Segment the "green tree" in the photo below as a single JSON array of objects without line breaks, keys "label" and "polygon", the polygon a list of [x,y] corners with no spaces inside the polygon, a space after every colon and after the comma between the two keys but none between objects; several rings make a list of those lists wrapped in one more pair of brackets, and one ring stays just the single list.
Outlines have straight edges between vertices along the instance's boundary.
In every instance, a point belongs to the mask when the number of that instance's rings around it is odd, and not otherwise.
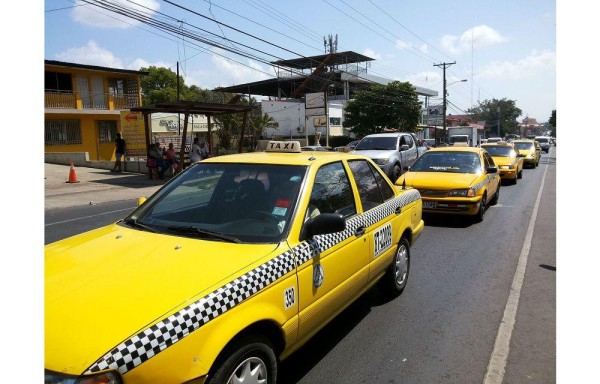
[{"label": "green tree", "polygon": [[499,100],[495,99],[489,100],[485,100],[467,111],[473,116],[473,121],[477,122],[481,121],[485,121],[485,126],[489,131],[491,136],[496,136],[498,133],[498,127],[500,127],[499,135],[504,136],[511,133],[518,134],[520,133],[517,119],[522,114],[522,110],[515,106],[515,101],[505,99]]},{"label": "green tree", "polygon": [[258,113],[253,115],[250,119],[249,124],[249,132],[252,136],[251,143],[251,148],[256,148],[258,140],[263,134],[266,128],[278,128],[278,123],[270,116],[266,113],[262,114]]},{"label": "green tree", "polygon": [[[141,80],[142,100],[144,105],[151,105],[163,102],[173,102],[178,100],[177,81],[177,74],[170,69],[162,67],[151,66],[148,68],[142,68],[139,70],[149,72],[148,76],[143,76]],[[225,103],[232,98],[232,94],[220,92],[215,92],[207,89],[203,89],[195,85],[187,86],[182,76],[179,76],[179,100],[186,101],[193,101],[211,103]]]},{"label": "green tree", "polygon": [[[151,66],[148,68],[141,68],[140,71],[145,71],[150,73],[146,76],[143,76],[141,80],[142,101],[144,105],[151,105],[163,102],[171,102],[177,100],[177,75],[170,69],[162,67]],[[184,84],[184,80],[180,75],[180,94]]]},{"label": "green tree", "polygon": [[357,91],[349,102],[345,111],[345,119],[343,126],[351,129],[353,133],[360,137],[370,134],[383,132],[383,128],[393,128],[402,131],[415,132],[421,112],[421,105],[414,87],[408,82],[394,81],[386,85],[372,84],[366,89]]},{"label": "green tree", "polygon": [[551,114],[551,116],[548,121],[551,127],[551,135],[552,137],[556,137],[556,110],[553,110]]}]

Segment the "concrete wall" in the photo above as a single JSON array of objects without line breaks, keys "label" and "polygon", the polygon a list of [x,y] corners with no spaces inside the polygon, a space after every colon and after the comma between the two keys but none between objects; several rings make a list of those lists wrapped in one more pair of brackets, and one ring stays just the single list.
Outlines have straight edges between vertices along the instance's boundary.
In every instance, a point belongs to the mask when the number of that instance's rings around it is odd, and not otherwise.
[{"label": "concrete wall", "polygon": [[[45,163],[65,165],[70,165],[71,161],[75,167],[84,167],[109,170],[113,169],[114,165],[114,161],[89,161],[89,152],[76,152],[72,153],[62,152],[63,153],[56,152],[54,153],[45,153]],[[121,170],[125,172],[141,173],[145,174],[149,171],[146,166],[146,160],[133,157],[126,157],[122,164]]]}]

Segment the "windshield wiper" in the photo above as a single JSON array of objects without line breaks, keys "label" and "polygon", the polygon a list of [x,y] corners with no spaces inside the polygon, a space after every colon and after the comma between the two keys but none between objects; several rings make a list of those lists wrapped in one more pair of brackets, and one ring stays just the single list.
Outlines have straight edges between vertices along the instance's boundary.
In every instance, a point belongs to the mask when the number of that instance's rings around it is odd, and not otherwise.
[{"label": "windshield wiper", "polygon": [[124,221],[125,223],[126,224],[130,226],[138,229],[142,229],[153,233],[157,233],[157,230],[145,224],[138,222],[136,218],[129,218]]},{"label": "windshield wiper", "polygon": [[210,238],[218,239],[223,240],[230,242],[237,243],[242,243],[242,241],[235,237],[218,232],[208,230],[192,226],[171,226],[167,229],[182,233],[200,235]]}]

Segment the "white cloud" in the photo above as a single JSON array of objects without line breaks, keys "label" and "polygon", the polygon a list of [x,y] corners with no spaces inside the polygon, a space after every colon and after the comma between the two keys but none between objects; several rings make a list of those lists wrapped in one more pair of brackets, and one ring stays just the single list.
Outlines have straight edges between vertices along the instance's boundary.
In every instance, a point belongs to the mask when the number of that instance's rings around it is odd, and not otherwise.
[{"label": "white cloud", "polygon": [[139,58],[127,65],[127,69],[136,70],[140,70],[141,67],[147,68],[151,66],[160,67],[170,68],[176,65],[176,64],[169,63],[161,61],[153,63],[151,63],[143,59]]},{"label": "white cloud", "polygon": [[441,74],[435,71],[426,71],[407,76],[406,82],[407,81],[416,86],[436,90],[441,87],[441,84],[443,80]]},{"label": "white cloud", "polygon": [[91,39],[85,47],[71,48],[64,52],[62,52],[56,55],[56,59],[61,61],[79,64],[83,64],[116,68],[124,68],[122,61],[114,56],[113,53],[101,47],[94,41]]},{"label": "white cloud", "polygon": [[514,62],[502,61],[504,62],[496,61],[488,64],[478,73],[478,78],[497,79],[520,79],[529,78],[536,74],[550,70],[555,72],[556,68],[556,52],[544,51],[540,53],[533,51],[528,57]]},{"label": "white cloud", "polygon": [[429,53],[429,49],[427,44],[423,44],[419,49],[422,53],[428,54]]},{"label": "white cloud", "polygon": [[380,60],[382,57],[382,55],[369,48],[368,48],[363,51],[363,55],[372,58],[376,60]]},{"label": "white cloud", "polygon": [[[75,6],[70,14],[73,20],[84,25],[101,28],[120,28],[124,29],[133,27],[141,24],[141,23],[125,16],[120,15],[109,10],[93,5],[84,2],[80,0],[75,0]],[[149,17],[153,17],[155,12],[159,10],[160,6],[158,2],[154,0],[136,0],[135,4],[131,2],[122,0],[114,0],[112,2],[128,9],[132,9]]]},{"label": "white cloud", "polygon": [[[247,59],[245,65],[243,62],[242,64],[228,60],[221,56],[213,54],[211,58],[211,61],[215,67],[215,73],[211,73],[210,80],[215,85],[208,85],[209,88],[213,88],[219,86],[226,86],[262,80],[273,77],[275,77],[268,74],[273,71],[269,68],[265,68],[256,62],[252,60]],[[197,85],[204,88],[205,86]],[[237,59],[236,59],[236,61],[242,61]]]},{"label": "white cloud", "polygon": [[507,41],[507,39],[502,36],[495,30],[485,25],[481,25],[472,28],[466,31],[460,36],[446,35],[441,38],[441,45],[443,48],[451,53],[456,54],[469,51],[472,49],[478,49],[493,45]]}]

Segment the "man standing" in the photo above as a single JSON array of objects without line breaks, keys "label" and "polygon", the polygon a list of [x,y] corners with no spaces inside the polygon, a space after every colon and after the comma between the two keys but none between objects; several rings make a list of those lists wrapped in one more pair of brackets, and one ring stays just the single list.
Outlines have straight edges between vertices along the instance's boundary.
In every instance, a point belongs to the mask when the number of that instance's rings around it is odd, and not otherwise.
[{"label": "man standing", "polygon": [[121,162],[123,157],[125,156],[126,146],[125,140],[121,138],[121,134],[117,132],[115,142],[115,151],[116,159],[115,164],[111,172],[121,172]]}]

